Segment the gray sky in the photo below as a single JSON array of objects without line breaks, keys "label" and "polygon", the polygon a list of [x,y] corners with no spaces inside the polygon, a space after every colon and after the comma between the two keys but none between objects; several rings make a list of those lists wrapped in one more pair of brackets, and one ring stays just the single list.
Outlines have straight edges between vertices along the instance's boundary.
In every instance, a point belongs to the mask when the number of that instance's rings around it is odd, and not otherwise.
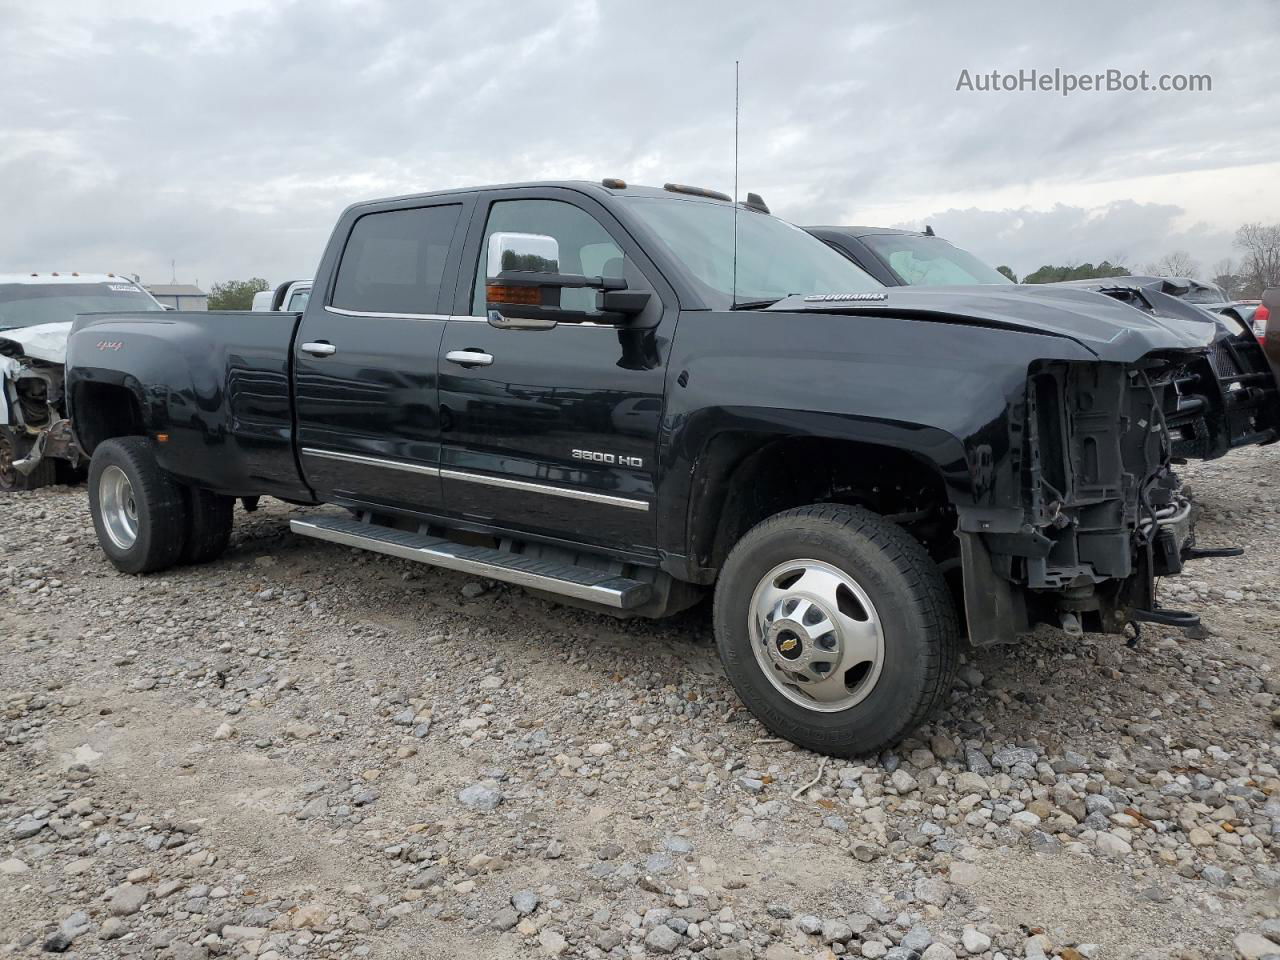
[{"label": "gray sky", "polygon": [[[639,183],[683,182],[732,189],[733,59],[742,60],[741,190],[759,191],[777,214],[796,223],[933,224],[940,234],[1022,274],[1040,265],[1121,257],[1136,266],[1182,247],[1208,268],[1231,253],[1231,235],[1245,221],[1280,222],[1280,4],[1267,0],[1215,4],[1164,2],[1148,16],[1125,12],[1124,4],[826,3],[418,2],[327,0],[182,3],[169,0],[0,0],[0,270],[117,270],[167,282],[174,259],[179,281],[310,277],[337,212],[358,199],[455,186],[543,178],[621,177]],[[957,92],[959,73],[1055,69],[1084,74],[1107,70],[1211,74],[1212,93]]]}]

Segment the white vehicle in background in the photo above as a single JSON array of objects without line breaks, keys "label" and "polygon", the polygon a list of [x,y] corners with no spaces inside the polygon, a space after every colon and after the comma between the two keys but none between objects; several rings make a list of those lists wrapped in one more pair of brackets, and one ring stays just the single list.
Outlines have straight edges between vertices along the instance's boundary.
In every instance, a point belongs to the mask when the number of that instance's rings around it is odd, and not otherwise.
[{"label": "white vehicle in background", "polygon": [[67,417],[63,390],[66,344],[76,314],[165,310],[163,306],[134,279],[118,274],[47,273],[43,274],[0,274],[0,491],[28,490],[56,482],[76,481],[86,460],[75,441]]},{"label": "white vehicle in background", "polygon": [[309,299],[313,281],[309,279],[286,281],[273,291],[262,291],[254,295],[251,308],[254,311],[273,311],[300,312],[304,310]]}]

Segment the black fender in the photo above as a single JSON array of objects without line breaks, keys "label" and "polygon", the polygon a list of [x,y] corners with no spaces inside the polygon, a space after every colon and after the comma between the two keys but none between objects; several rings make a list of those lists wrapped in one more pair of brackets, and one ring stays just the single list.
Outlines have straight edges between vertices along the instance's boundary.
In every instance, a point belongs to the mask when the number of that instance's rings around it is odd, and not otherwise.
[{"label": "black fender", "polygon": [[1070,338],[928,320],[812,313],[689,312],[682,313],[672,348],[660,457],[657,541],[674,574],[683,563],[702,582],[715,572],[699,569],[707,540],[706,525],[717,523],[731,474],[743,455],[781,436],[850,442],[900,452],[937,475],[963,526],[979,530],[1017,527],[1022,513],[1022,426],[1029,373],[1043,359],[1095,360],[1094,354]]},{"label": "black fender", "polygon": [[[76,433],[87,450],[110,434],[139,429],[154,440],[160,466],[179,479],[231,496],[266,494],[309,500],[312,496],[300,477],[292,445],[292,403],[290,387],[290,357],[298,314],[253,312],[169,312],[157,313],[81,315],[67,343],[68,395],[73,421],[86,420]],[[111,410],[89,414],[89,405],[120,402],[111,388],[127,392],[137,407],[139,423]]]}]

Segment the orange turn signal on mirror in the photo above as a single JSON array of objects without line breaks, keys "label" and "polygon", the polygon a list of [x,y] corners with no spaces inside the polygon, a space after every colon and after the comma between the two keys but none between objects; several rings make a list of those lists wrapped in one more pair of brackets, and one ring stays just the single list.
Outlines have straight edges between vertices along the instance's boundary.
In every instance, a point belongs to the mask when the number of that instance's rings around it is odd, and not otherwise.
[{"label": "orange turn signal on mirror", "polygon": [[501,303],[536,306],[542,304],[541,289],[535,286],[517,286],[502,284],[487,284],[486,289],[487,300],[492,303]]}]

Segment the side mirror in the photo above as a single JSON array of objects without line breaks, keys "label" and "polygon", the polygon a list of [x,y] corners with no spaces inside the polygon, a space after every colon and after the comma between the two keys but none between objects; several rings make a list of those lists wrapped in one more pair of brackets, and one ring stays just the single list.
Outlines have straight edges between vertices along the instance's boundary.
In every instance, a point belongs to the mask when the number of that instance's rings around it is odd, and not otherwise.
[{"label": "side mirror", "polygon": [[558,241],[551,236],[525,233],[505,232],[496,232],[489,237],[487,256],[487,279],[492,281],[505,271],[515,271],[551,274],[559,274],[559,256]]},{"label": "side mirror", "polygon": [[[543,330],[554,328],[559,322],[590,322],[614,324],[641,312],[649,301],[649,292],[627,291],[626,281],[620,278],[594,277],[560,273],[558,241],[551,236],[523,233],[497,232],[490,236],[486,256],[486,307],[489,323],[500,329]],[[587,288],[598,291],[596,312],[570,310],[562,307],[561,290]]]}]

